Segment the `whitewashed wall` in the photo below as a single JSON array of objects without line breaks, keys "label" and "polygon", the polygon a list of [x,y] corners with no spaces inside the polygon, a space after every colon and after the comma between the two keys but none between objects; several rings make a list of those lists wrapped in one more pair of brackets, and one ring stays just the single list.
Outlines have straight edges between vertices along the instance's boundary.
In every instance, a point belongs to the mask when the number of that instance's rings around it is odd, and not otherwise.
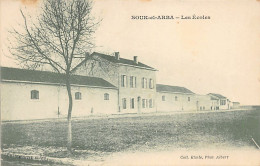
[{"label": "whitewashed wall", "polygon": [[[54,118],[58,118],[58,108],[60,112],[60,117],[67,117],[68,100],[66,88],[61,86],[53,85],[33,84],[23,83],[12,83],[2,82],[1,87],[1,120],[14,120],[37,119]],[[91,110],[93,110],[93,114],[110,114],[117,113],[117,89],[106,89],[96,88],[80,87],[72,86],[73,104],[73,109],[72,116],[76,117],[79,116],[86,116],[91,114]],[[39,90],[39,100],[31,100],[31,90]],[[75,100],[75,92],[81,92],[82,96],[82,100]],[[109,93],[109,100],[104,100],[104,93]]]},{"label": "whitewashed wall", "polygon": [[[210,99],[210,97],[206,95],[188,94],[177,93],[161,92],[157,92],[157,100],[156,98],[157,104],[157,110],[160,111],[164,112],[173,111],[194,111],[207,110],[211,110],[211,106],[212,102]],[[165,96],[165,101],[162,100],[162,96]],[[177,97],[177,101],[176,102],[175,97]],[[187,99],[190,98],[190,101]]]},{"label": "whitewashed wall", "polygon": [[199,112],[201,110],[211,110],[211,108],[214,104],[215,101],[211,100],[211,97],[207,95],[200,95],[196,94],[196,96],[198,103],[198,108]]},{"label": "whitewashed wall", "polygon": [[[187,94],[175,93],[157,92],[157,107],[158,111],[164,111],[162,112],[173,111],[185,111],[196,110],[196,103],[197,99],[195,95],[193,94]],[[162,100],[162,97],[165,96],[165,101]],[[188,101],[188,97],[190,97],[190,101]],[[177,101],[176,102],[175,97],[177,97]]]}]

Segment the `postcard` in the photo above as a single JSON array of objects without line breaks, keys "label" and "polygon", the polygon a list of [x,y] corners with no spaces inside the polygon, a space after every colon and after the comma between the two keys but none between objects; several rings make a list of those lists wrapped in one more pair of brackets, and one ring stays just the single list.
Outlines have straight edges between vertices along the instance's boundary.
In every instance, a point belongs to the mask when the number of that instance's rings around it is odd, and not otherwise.
[{"label": "postcard", "polygon": [[132,0],[9,0],[1,0],[1,149],[1,165],[112,165],[139,166],[224,165],[256,165],[260,165],[260,117],[260,1],[234,0]]}]

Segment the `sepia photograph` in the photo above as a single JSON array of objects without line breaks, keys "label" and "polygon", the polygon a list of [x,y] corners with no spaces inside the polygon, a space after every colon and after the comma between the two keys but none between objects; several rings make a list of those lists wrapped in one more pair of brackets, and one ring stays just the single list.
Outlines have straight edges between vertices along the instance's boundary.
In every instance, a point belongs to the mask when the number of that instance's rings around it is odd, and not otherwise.
[{"label": "sepia photograph", "polygon": [[1,166],[41,166],[45,165],[94,166],[203,166],[260,166],[260,9],[260,0],[254,0],[99,0],[0,0],[1,9],[0,14],[1,61],[0,72],[1,84],[0,88],[1,132]]}]

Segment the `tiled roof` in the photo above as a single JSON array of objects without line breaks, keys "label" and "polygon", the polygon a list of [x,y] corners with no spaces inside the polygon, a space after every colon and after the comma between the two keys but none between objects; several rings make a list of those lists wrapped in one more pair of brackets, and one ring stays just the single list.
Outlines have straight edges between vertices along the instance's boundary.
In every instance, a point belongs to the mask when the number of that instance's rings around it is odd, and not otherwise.
[{"label": "tiled roof", "polygon": [[157,92],[167,92],[178,93],[193,94],[195,93],[193,92],[188,89],[184,87],[174,86],[167,85],[157,84],[156,87]]},{"label": "tiled roof", "polygon": [[[132,60],[127,59],[123,58],[119,58],[119,60],[116,59],[115,56],[113,56],[109,55],[96,52],[94,52],[90,55],[93,56],[98,56],[113,63],[122,64],[124,64],[138,67],[145,68],[151,70],[156,70],[155,68],[151,67],[140,62],[136,63]],[[83,64],[85,64],[83,63],[87,60],[83,60],[75,69]]]},{"label": "tiled roof", "polygon": [[207,94],[215,97],[216,97],[220,99],[226,99],[226,97],[222,95],[214,93],[211,93]]},{"label": "tiled roof", "polygon": [[219,100],[217,97],[211,96],[210,95],[211,100]]},{"label": "tiled roof", "polygon": [[[64,75],[52,72],[35,70],[31,70],[21,69],[15,68],[1,67],[1,77],[2,81],[6,80],[13,81],[27,81],[31,82],[50,83],[65,84],[65,79]],[[71,84],[79,85],[94,86],[99,87],[116,88],[113,85],[101,78],[84,76],[75,75],[71,75]]]}]

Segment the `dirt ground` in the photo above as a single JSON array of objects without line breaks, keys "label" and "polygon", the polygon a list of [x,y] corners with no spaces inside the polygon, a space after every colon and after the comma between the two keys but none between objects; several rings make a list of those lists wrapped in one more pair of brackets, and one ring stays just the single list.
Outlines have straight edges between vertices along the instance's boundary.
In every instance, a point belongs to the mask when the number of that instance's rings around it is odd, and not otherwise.
[{"label": "dirt ground", "polygon": [[[201,152],[194,155],[205,156],[209,153],[216,157],[214,150],[223,151],[227,151],[224,153],[217,153],[224,156],[230,155],[230,151],[243,151],[243,157],[251,151],[255,152],[257,148],[252,139],[260,143],[260,110],[253,110],[251,111],[234,111],[220,112],[202,113],[172,114],[156,116],[148,115],[144,116],[122,117],[115,118],[79,119],[73,121],[73,147],[75,151],[71,156],[66,153],[66,121],[45,121],[26,123],[6,123],[2,124],[2,142],[3,152],[17,153],[30,155],[33,154],[57,158],[67,158],[75,160],[79,165],[90,162],[94,165],[101,162],[106,165],[114,165],[117,163],[136,163],[132,165],[142,165],[147,162],[151,165],[171,165],[175,162],[205,161],[214,163],[217,159],[199,159],[195,160],[191,159],[180,159],[186,156],[191,157],[191,152],[196,152],[202,149],[207,149],[208,153]],[[228,160],[233,162],[234,158],[241,163],[243,158],[238,153]],[[255,153],[246,157],[248,158],[253,157]]]}]

